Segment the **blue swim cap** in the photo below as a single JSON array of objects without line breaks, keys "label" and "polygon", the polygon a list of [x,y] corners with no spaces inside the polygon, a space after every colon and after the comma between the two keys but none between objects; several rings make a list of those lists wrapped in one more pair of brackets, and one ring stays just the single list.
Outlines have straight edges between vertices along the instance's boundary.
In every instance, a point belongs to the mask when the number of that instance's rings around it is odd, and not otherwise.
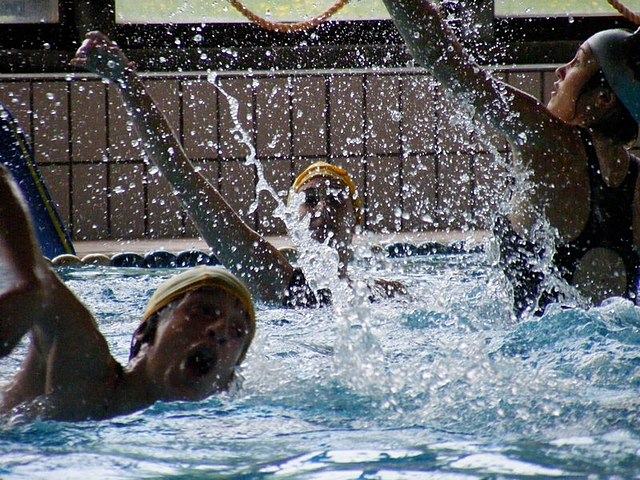
[{"label": "blue swim cap", "polygon": [[634,33],[621,29],[611,29],[598,32],[585,41],[590,47],[609,84],[615,93],[637,122],[640,122],[640,65],[638,65],[640,58],[640,29]]}]

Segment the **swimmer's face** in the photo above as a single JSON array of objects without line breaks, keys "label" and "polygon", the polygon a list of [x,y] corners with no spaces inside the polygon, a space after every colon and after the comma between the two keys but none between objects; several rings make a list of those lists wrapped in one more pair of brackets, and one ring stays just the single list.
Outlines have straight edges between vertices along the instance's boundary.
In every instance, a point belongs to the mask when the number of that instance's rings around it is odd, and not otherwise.
[{"label": "swimmer's face", "polygon": [[155,341],[149,348],[147,355],[147,370],[148,376],[158,389],[158,397],[163,400],[198,400],[203,399],[214,393],[226,390],[234,378],[234,370],[246,346],[251,342],[254,333],[249,314],[241,301],[234,295],[221,288],[206,287],[187,293],[172,306],[165,309],[161,314],[166,316],[159,323]]},{"label": "swimmer's face", "polygon": [[312,238],[317,241],[323,243],[328,240],[330,245],[340,248],[351,244],[356,221],[353,203],[348,187],[337,179],[325,177],[316,177],[305,183],[301,188],[299,193],[304,196],[299,212],[301,219],[309,217],[309,228]]},{"label": "swimmer's face", "polygon": [[568,63],[560,67],[556,71],[557,80],[554,84],[555,88],[547,105],[548,110],[556,117],[564,121],[573,125],[582,125],[584,122],[586,110],[589,106],[580,105],[578,101],[585,85],[600,68],[592,52],[590,47],[587,43],[583,43],[578,50],[574,58]]}]

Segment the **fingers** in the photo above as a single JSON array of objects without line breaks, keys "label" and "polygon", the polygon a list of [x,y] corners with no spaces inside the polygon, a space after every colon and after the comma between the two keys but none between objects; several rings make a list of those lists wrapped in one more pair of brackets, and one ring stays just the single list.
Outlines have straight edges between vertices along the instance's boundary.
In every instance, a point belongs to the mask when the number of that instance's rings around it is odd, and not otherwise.
[{"label": "fingers", "polygon": [[87,63],[89,55],[94,52],[107,51],[114,53],[120,52],[118,46],[102,33],[97,31],[93,31],[87,33],[83,42],[76,52],[75,56],[71,61],[72,65],[84,66]]},{"label": "fingers", "polygon": [[83,42],[76,52],[75,56],[71,59],[70,64],[76,66],[82,67],[87,63],[88,59],[88,52],[92,47],[88,39],[83,41]]}]

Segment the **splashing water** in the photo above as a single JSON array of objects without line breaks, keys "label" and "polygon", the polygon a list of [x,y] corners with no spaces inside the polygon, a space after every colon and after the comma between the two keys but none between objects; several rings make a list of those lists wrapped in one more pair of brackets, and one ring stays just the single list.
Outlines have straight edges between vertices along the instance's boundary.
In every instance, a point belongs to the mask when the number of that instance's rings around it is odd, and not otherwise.
[{"label": "splashing water", "polygon": [[322,244],[312,239],[309,228],[310,217],[299,219],[297,213],[303,199],[303,195],[291,195],[289,205],[282,201],[265,179],[262,164],[257,157],[255,148],[250,135],[242,126],[239,120],[239,102],[220,87],[215,73],[209,72],[208,81],[222,93],[229,103],[230,111],[234,126],[232,133],[237,134],[248,150],[246,164],[255,166],[257,172],[256,199],[248,211],[255,212],[258,205],[258,194],[262,191],[268,192],[277,203],[273,216],[284,221],[298,252],[298,262],[311,286],[315,290],[329,287],[332,291],[332,309],[337,330],[334,348],[335,375],[346,385],[358,391],[369,392],[376,388],[380,393],[389,394],[392,383],[386,369],[378,342],[369,325],[371,315],[368,297],[368,287],[364,281],[356,281],[351,287],[345,281],[338,278],[338,255],[335,249],[328,245],[329,239]]},{"label": "splashing water", "polygon": [[[539,478],[633,478],[640,474],[640,405],[637,394],[640,383],[640,311],[627,301],[615,299],[591,310],[552,308],[542,317],[516,323],[511,320],[511,304],[502,287],[504,279],[482,253],[379,260],[381,272],[394,270],[411,291],[411,298],[360,303],[364,310],[348,309],[288,310],[258,305],[258,332],[241,371],[245,384],[237,391],[198,402],[161,402],[144,411],[107,421],[70,424],[59,422],[8,423],[0,419],[0,470],[5,478],[83,477],[88,466],[97,478],[185,477],[192,478]],[[61,271],[64,280],[98,315],[98,321],[116,358],[123,362],[146,299],[174,270],[97,268]],[[24,347],[0,364],[0,383],[5,384],[17,370]],[[355,279],[370,267],[355,262],[353,275]]]},{"label": "splashing water", "polygon": [[248,166],[254,166],[257,175],[256,192],[255,200],[249,208],[248,213],[251,214],[255,212],[259,205],[259,193],[265,191],[275,200],[277,205],[274,214],[278,219],[285,207],[282,201],[274,190],[265,179],[263,166],[257,157],[256,150],[250,135],[243,127],[239,118],[239,101],[227,93],[219,84],[217,80],[217,74],[214,72],[209,72],[207,78],[208,82],[214,86],[226,99],[229,105],[229,112],[234,125],[230,132],[249,150],[244,164]]},{"label": "splashing water", "polygon": [[[497,143],[502,141],[488,128],[486,123],[478,121],[472,92],[454,94],[445,87],[444,91],[451,102],[455,101],[456,108],[455,113],[446,118],[454,132],[462,130],[464,137],[457,140],[471,146],[470,138],[474,138],[491,157],[493,168],[502,169],[502,188],[494,188],[491,194],[494,198],[497,216],[508,217],[516,212],[520,216],[537,218],[524,236],[535,245],[541,254],[531,267],[543,274],[544,279],[541,290],[540,297],[546,292],[555,292],[562,301],[570,305],[586,307],[589,301],[581,297],[576,289],[565,281],[554,266],[553,260],[556,250],[558,231],[549,224],[544,211],[540,211],[528,199],[534,192],[533,172],[514,154],[509,159],[497,149]],[[491,108],[507,113],[506,122],[516,122],[520,114],[509,107],[513,102],[513,95],[503,83],[494,81],[494,87],[498,93],[499,102]],[[493,244],[489,248],[493,253],[493,261],[497,264],[499,257],[497,244],[494,238]],[[523,131],[518,138],[521,143],[526,144],[529,140],[527,133]],[[534,313],[530,310],[526,315]]]}]

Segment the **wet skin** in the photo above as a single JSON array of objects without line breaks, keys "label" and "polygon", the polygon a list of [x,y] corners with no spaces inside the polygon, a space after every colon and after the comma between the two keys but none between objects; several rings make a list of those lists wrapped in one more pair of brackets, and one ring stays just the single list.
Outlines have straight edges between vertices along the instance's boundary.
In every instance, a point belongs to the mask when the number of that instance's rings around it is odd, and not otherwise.
[{"label": "wet skin", "polygon": [[547,105],[547,108],[552,115],[572,125],[578,125],[583,126],[587,119],[585,116],[586,112],[578,103],[582,90],[585,85],[599,69],[599,65],[595,59],[588,44],[584,42],[578,50],[574,58],[568,63],[556,69],[556,75],[558,79],[554,84],[555,89],[552,93]]},{"label": "wet skin", "polygon": [[175,306],[169,306],[160,314],[165,318],[161,319],[153,344],[147,347],[145,354],[147,358],[146,369],[149,381],[156,386],[158,397],[163,400],[199,400],[226,389],[234,377],[234,372],[244,350],[253,337],[248,313],[240,300],[235,296],[220,288],[203,288],[186,294]]},{"label": "wet skin", "polygon": [[345,248],[351,244],[356,222],[353,203],[348,188],[338,180],[325,177],[316,177],[305,183],[300,190],[300,194],[304,194],[304,200],[299,209],[300,218],[309,217],[309,229],[314,240],[323,243],[329,239],[329,245],[339,248]]}]

